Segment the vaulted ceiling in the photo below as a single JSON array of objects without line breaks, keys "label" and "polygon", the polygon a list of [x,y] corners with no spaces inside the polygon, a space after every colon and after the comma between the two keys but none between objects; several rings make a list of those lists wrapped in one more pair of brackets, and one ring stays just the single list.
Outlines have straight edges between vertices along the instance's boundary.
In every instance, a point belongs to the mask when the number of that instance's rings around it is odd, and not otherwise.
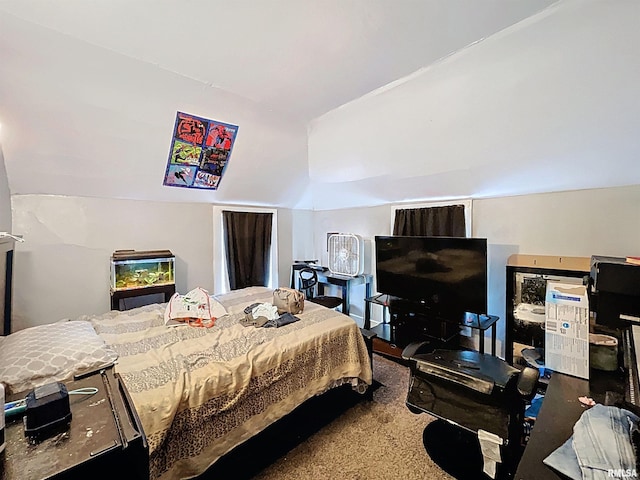
[{"label": "vaulted ceiling", "polygon": [[[0,136],[11,192],[199,202],[315,207],[310,198],[309,131],[328,112],[340,114],[341,106],[417,74],[522,23],[557,3],[553,0],[248,0],[228,2],[206,0],[137,2],[114,0],[104,2],[25,0],[0,2]],[[162,186],[176,110],[240,126],[230,163],[217,191],[200,191]],[[521,52],[534,63],[550,52],[530,43]],[[502,46],[497,42],[494,58],[500,58]],[[455,84],[460,78],[455,72],[449,80]],[[511,38],[503,34],[502,45],[507,45]],[[573,6],[581,0],[564,0]]]}]

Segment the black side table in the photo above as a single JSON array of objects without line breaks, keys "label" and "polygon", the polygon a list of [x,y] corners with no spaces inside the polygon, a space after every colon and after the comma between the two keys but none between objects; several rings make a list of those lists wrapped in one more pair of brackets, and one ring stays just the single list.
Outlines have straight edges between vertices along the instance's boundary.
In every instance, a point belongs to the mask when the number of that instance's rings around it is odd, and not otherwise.
[{"label": "black side table", "polygon": [[[69,426],[55,431],[49,436],[34,443],[25,437],[22,417],[16,416],[8,421],[6,427],[6,448],[0,459],[0,480],[16,480],[25,478],[67,480],[98,478],[121,478],[144,480],[149,479],[149,462],[148,445],[139,419],[123,383],[111,367],[83,378],[66,383],[68,391],[83,388],[97,388],[98,392],[93,395],[70,395],[70,405],[72,416]],[[28,391],[8,397],[8,400],[17,400],[25,397]]]}]

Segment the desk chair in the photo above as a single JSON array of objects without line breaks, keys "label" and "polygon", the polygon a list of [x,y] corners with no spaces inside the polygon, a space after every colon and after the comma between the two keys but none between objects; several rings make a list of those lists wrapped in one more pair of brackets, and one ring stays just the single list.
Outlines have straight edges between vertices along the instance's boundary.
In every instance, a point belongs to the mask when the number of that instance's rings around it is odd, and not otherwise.
[{"label": "desk chair", "polygon": [[317,273],[313,268],[304,268],[299,271],[300,286],[300,290],[304,293],[307,300],[313,303],[319,304],[328,308],[334,309],[342,305],[343,301],[341,297],[321,295],[316,296],[315,291],[317,287],[318,280]]}]

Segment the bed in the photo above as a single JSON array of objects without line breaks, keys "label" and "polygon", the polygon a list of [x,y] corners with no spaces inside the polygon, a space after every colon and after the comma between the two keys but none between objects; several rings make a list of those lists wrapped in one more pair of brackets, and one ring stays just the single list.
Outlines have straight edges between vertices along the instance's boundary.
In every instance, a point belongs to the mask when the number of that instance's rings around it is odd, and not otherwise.
[{"label": "bed", "polygon": [[223,305],[228,314],[217,319],[213,328],[169,327],[164,325],[165,304],[155,304],[123,312],[113,311],[102,315],[84,316],[78,319],[83,324],[90,323],[107,350],[117,355],[116,368],[127,388],[142,422],[149,443],[151,479],[190,478],[199,475],[223,455],[286,415],[308,399],[340,385],[349,384],[362,394],[372,380],[370,359],[359,328],[352,319],[338,312],[307,301],[299,321],[279,328],[259,328],[241,325],[245,307],[253,303],[272,301],[273,291],[263,287],[251,287],[212,297]]}]

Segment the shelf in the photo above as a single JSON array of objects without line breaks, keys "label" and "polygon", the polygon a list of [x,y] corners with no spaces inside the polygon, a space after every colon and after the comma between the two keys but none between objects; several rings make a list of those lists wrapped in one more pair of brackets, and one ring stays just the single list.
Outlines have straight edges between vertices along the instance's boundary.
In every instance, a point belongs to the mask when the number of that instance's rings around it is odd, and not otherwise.
[{"label": "shelf", "polygon": [[461,326],[479,330],[484,331],[490,328],[499,320],[499,316],[489,315],[481,315],[470,313],[466,313],[462,323],[460,323]]},{"label": "shelf", "polygon": [[575,271],[588,274],[590,270],[591,257],[575,257],[539,255],[513,254],[508,259],[507,266],[514,267],[519,267],[532,268],[544,270],[556,270]]},{"label": "shelf", "polygon": [[[435,314],[424,304],[403,299],[386,294],[377,294],[370,297],[365,298],[365,312],[364,327],[371,330],[377,334],[379,341],[403,347],[414,341],[423,341],[438,342],[444,345],[449,345],[458,338],[462,327],[466,327],[480,331],[480,352],[484,354],[484,333],[491,328],[491,353],[495,355],[496,334],[495,325],[500,318],[494,315],[480,314],[468,312],[457,315],[453,318],[446,318]],[[388,309],[391,314],[389,323],[384,321],[374,327],[370,327],[370,305],[379,305],[383,307],[383,319],[386,319]]]},{"label": "shelf", "polygon": [[376,334],[378,338],[387,342],[391,342],[392,334],[392,326],[388,323],[381,323],[369,329]]},{"label": "shelf", "polygon": [[373,296],[365,299],[365,302],[367,302],[387,307],[391,305],[392,303],[402,301],[402,299],[386,294],[377,294]]}]

